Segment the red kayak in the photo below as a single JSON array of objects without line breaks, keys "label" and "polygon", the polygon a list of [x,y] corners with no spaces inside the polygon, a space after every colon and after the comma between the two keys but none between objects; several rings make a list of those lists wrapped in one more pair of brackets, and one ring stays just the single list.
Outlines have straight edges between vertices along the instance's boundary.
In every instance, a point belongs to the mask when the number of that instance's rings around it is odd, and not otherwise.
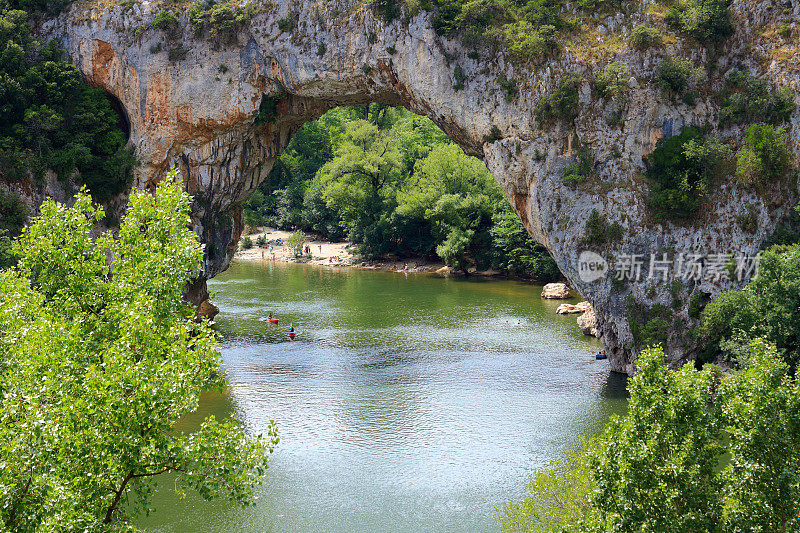
[{"label": "red kayak", "polygon": [[296,335],[296,333],[294,332],[290,332],[288,335],[291,340],[294,340]]},{"label": "red kayak", "polygon": [[279,320],[276,318],[269,318],[267,319],[270,323],[277,324],[278,324]]}]

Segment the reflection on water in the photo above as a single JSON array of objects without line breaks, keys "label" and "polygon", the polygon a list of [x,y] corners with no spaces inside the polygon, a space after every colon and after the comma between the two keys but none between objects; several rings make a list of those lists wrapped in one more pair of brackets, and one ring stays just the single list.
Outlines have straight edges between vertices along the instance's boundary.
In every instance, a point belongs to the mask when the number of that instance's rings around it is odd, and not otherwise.
[{"label": "reflection on water", "polygon": [[[167,489],[157,493],[155,514],[140,522],[150,531],[314,531],[496,531],[493,508],[523,495],[528,474],[554,459],[580,436],[597,434],[611,414],[625,410],[625,379],[609,372],[606,362],[593,359],[600,344],[580,334],[573,318],[554,315],[558,302],[540,299],[541,288],[510,281],[470,281],[288,264],[235,264],[209,286],[221,312],[217,320],[230,387],[227,395],[204,394],[199,412],[181,425],[188,428],[209,414],[239,416],[253,433],[264,432],[270,419],[277,420],[282,441],[271,459],[267,483],[259,489],[258,505],[242,510],[224,502],[205,502],[191,495],[180,503]],[[263,321],[270,310],[282,319],[279,327]],[[291,343],[286,334],[290,322],[298,330],[298,339]]]}]

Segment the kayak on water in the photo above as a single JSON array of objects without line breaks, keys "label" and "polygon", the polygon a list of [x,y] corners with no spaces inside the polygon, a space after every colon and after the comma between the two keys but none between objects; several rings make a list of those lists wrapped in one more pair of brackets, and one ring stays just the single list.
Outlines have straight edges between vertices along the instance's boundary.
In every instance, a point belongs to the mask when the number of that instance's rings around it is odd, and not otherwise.
[{"label": "kayak on water", "polygon": [[279,323],[279,320],[276,318],[269,318],[267,319],[270,323],[277,324]]},{"label": "kayak on water", "polygon": [[607,356],[605,350],[602,351],[596,354],[596,359],[598,360],[602,360],[607,358]]},{"label": "kayak on water", "polygon": [[288,335],[291,340],[294,340],[296,336],[296,334],[295,332],[292,332],[288,333]]}]

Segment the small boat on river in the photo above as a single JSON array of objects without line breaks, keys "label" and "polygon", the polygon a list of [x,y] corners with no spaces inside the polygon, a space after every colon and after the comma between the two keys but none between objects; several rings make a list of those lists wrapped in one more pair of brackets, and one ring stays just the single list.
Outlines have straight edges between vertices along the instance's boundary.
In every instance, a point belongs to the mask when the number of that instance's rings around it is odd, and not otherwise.
[{"label": "small boat on river", "polygon": [[267,319],[269,323],[277,324],[279,323],[279,319],[272,317],[274,318],[269,318]]},{"label": "small boat on river", "polygon": [[603,360],[607,358],[607,354],[606,354],[605,350],[601,350],[603,351],[597,353],[596,356],[596,360]]}]

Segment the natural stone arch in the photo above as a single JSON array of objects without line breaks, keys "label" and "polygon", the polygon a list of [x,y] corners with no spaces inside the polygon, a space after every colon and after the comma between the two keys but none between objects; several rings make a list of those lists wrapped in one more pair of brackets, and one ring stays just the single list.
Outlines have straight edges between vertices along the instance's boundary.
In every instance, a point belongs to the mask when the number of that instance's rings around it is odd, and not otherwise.
[{"label": "natural stone arch", "polygon": [[[171,45],[163,32],[148,27],[157,10],[148,3],[112,7],[79,5],[44,28],[57,37],[90,82],[107,90],[122,103],[131,122],[131,140],[141,161],[134,186],[151,187],[171,166],[178,166],[188,191],[195,196],[193,215],[198,234],[207,247],[202,276],[192,291],[197,301],[205,297],[205,280],[226,268],[241,233],[241,202],[257,187],[299,126],[335,106],[377,102],[403,106],[430,118],[469,154],[483,158],[532,236],[549,249],[574,288],[594,304],[599,330],[613,370],[632,373],[634,357],[625,301],[629,295],[640,301],[669,303],[667,287],[655,287],[653,296],[646,281],[618,287],[608,277],[590,283],[581,281],[576,272],[587,217],[595,209],[627,229],[622,241],[599,250],[607,255],[621,252],[645,255],[689,246],[752,253],[792,205],[789,197],[770,205],[762,198],[726,185],[713,196],[702,224],[682,227],[651,222],[646,208],[642,158],[660,137],[678,132],[684,125],[714,122],[717,111],[710,97],[691,107],[663,99],[649,81],[658,53],[621,48],[612,58],[626,62],[633,78],[629,105],[621,125],[609,125],[603,114],[603,101],[593,96],[588,80],[580,88],[581,115],[571,123],[538,124],[533,113],[537,103],[566,73],[583,73],[587,79],[602,65],[571,50],[536,68],[510,64],[500,51],[469,54],[459,41],[436,36],[427,12],[386,23],[364,5],[341,2],[322,4],[300,0],[291,6],[299,25],[290,33],[279,30],[279,20],[290,15],[287,4],[271,5],[238,32],[234,43],[223,45],[193,36],[184,23],[182,32]],[[785,16],[778,7],[766,3],[756,10],[741,0],[732,6],[737,16],[737,34],[729,39],[727,61],[760,68],[754,54],[744,55],[760,23]],[[562,184],[562,167],[575,161],[578,143],[592,147],[598,184],[574,188]],[[759,229],[748,235],[735,224],[736,207],[746,199],[758,207]],[[681,297],[687,302],[691,292],[714,294],[734,284],[704,282],[682,287]],[[683,358],[685,335],[674,326],[667,347],[673,361]],[[633,23],[620,15],[602,21],[607,29],[626,35]],[[519,80],[519,95],[507,100],[497,81],[500,76]],[[266,123],[255,123],[263,97],[273,99],[275,112]],[[706,52],[679,39],[673,50],[703,61]],[[166,49],[177,44],[188,50],[184,60],[170,61]],[[456,90],[454,75],[456,65],[467,75],[466,88]],[[775,80],[783,75],[777,66],[766,73]],[[792,76],[782,81],[794,86],[799,82]],[[688,320],[685,305],[679,316]]]}]

